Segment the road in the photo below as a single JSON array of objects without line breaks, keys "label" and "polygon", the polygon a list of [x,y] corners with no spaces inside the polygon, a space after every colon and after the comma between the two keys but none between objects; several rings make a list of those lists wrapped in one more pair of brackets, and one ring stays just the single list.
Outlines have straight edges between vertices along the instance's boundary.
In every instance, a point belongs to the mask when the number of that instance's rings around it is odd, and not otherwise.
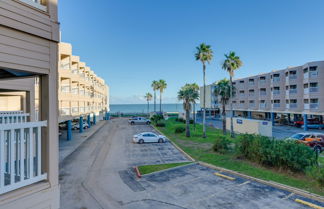
[{"label": "road", "polygon": [[61,209],[117,209],[121,208],[128,209],[173,209],[186,208],[190,209],[209,208],[308,208],[295,202],[295,198],[305,199],[288,192],[234,176],[235,180],[231,181],[214,175],[216,171],[197,164],[192,164],[144,176],[140,179],[136,178],[132,168],[135,165],[181,162],[188,161],[183,155],[168,142],[161,144],[147,144],[141,145],[131,143],[132,135],[144,131],[152,130],[151,126],[141,125],[130,126],[125,119],[115,119],[110,121],[100,129],[74,152],[63,161],[60,167],[61,201]]}]

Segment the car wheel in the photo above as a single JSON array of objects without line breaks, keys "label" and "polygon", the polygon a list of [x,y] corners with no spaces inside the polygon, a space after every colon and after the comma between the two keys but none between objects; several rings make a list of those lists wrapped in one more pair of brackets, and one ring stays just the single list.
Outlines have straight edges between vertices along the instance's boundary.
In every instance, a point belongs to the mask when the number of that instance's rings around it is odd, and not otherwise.
[{"label": "car wheel", "polygon": [[144,142],[143,138],[142,140],[141,138],[138,143],[141,144],[145,143]]},{"label": "car wheel", "polygon": [[314,151],[318,153],[318,154],[321,153],[321,147],[320,146],[316,146],[315,148],[314,146]]},{"label": "car wheel", "polygon": [[131,125],[134,125],[134,122],[131,122]]},{"label": "car wheel", "polygon": [[162,138],[161,137],[158,141],[158,143],[163,143],[164,142]]},{"label": "car wheel", "polygon": [[150,124],[149,120],[148,122],[146,122],[147,125],[151,125]]}]

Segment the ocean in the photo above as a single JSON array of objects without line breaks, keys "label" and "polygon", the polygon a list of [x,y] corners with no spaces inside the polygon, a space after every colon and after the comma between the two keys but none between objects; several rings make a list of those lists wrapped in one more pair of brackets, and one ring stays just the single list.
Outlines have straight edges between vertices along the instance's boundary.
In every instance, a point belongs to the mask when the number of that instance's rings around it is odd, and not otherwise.
[{"label": "ocean", "polygon": [[[124,113],[147,113],[147,104],[110,104],[110,113],[119,113],[117,112]],[[184,112],[183,108],[183,104],[179,104],[162,104],[162,111],[167,112]],[[154,110],[154,104],[150,104],[149,107],[149,112],[155,111]],[[159,104],[160,103],[156,104],[156,111],[159,111],[160,106],[159,105]],[[199,104],[196,104],[196,111],[201,108]]]}]

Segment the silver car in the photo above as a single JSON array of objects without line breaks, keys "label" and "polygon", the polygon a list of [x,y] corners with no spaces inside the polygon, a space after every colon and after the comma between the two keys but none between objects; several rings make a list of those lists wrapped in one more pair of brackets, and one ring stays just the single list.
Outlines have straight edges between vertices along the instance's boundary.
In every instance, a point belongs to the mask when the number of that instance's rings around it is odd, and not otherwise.
[{"label": "silver car", "polygon": [[128,121],[131,125],[140,124],[145,124],[149,125],[151,122],[150,120],[144,117],[132,117],[134,118],[130,118]]},{"label": "silver car", "polygon": [[163,143],[167,141],[167,140],[166,136],[160,135],[158,135],[152,132],[144,132],[133,136],[133,142],[136,143],[143,144],[141,143],[152,142]]}]

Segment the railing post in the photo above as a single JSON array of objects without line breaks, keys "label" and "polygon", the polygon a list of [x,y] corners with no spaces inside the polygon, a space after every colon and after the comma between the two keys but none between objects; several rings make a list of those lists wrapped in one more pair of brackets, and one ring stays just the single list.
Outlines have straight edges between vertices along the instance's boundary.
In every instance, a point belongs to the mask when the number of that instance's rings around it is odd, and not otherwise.
[{"label": "railing post", "polygon": [[93,119],[93,124],[96,125],[96,116],[94,112]]},{"label": "railing post", "polygon": [[67,139],[69,142],[72,138],[72,122],[73,121],[69,120],[67,122]]},{"label": "railing post", "polygon": [[82,133],[83,131],[83,118],[84,117],[80,116],[79,121],[79,133]]},{"label": "railing post", "polygon": [[28,131],[29,129],[29,150],[28,154],[29,158],[29,178],[30,180],[33,176],[34,167],[33,158],[33,152],[34,154],[33,145],[33,128],[29,128]]},{"label": "railing post", "polygon": [[308,131],[308,127],[307,114],[304,114],[303,117],[304,127],[304,131]]},{"label": "railing post", "polygon": [[41,174],[41,128],[39,125],[37,128],[37,176],[40,176]]},{"label": "railing post", "polygon": [[88,127],[91,128],[91,118],[89,114],[87,117],[87,119]]},{"label": "railing post", "polygon": [[9,143],[10,151],[10,162],[9,160],[10,164],[10,184],[13,184],[15,182],[14,167],[14,162],[15,164],[14,159],[14,129],[11,129],[10,132],[10,139]]},{"label": "railing post", "polygon": [[22,127],[20,130],[20,154],[21,152],[20,159],[20,181],[23,181],[24,180],[25,172],[24,160],[25,154],[25,147],[24,134],[24,130]]}]

